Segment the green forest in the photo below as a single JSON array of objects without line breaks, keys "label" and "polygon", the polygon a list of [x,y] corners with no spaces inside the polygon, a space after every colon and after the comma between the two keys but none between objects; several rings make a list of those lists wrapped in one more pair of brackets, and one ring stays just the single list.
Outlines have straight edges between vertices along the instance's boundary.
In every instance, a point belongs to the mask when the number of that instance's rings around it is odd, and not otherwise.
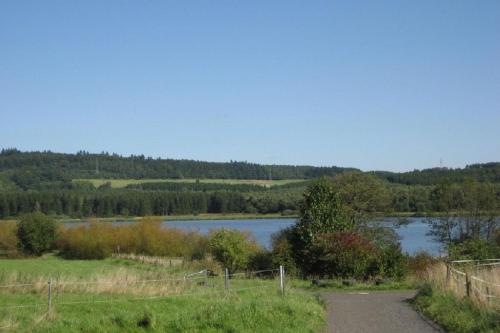
[{"label": "green forest", "polygon": [[[495,210],[500,207],[500,163],[476,164],[457,169],[437,168],[400,173],[382,171],[362,172],[355,168],[278,165],[265,165],[233,161],[225,163],[153,158],[140,155],[127,157],[107,153],[93,154],[82,151],[75,154],[54,153],[49,151],[37,152],[22,152],[16,149],[3,149],[0,153],[0,218],[9,218],[36,211],[58,216],[75,218],[93,217],[200,214],[205,213],[241,213],[256,214],[279,213],[286,215],[295,214],[300,209],[303,191],[312,180],[321,177],[335,178],[347,174],[363,174],[362,179],[373,179],[382,184],[385,191],[379,195],[382,202],[378,207],[381,214],[410,213],[423,215],[443,212],[442,193],[444,188],[449,198],[446,208],[458,212],[468,209],[467,199],[469,191],[480,191],[485,199],[479,203],[483,210]],[[289,179],[298,181],[267,187],[255,184],[216,183],[217,179],[285,180]],[[104,180],[117,179],[161,179],[161,183],[154,181],[128,185],[123,188],[114,188]],[[85,179],[104,179],[103,185],[97,187]],[[172,180],[189,179],[203,180],[192,182],[179,182]]]}]

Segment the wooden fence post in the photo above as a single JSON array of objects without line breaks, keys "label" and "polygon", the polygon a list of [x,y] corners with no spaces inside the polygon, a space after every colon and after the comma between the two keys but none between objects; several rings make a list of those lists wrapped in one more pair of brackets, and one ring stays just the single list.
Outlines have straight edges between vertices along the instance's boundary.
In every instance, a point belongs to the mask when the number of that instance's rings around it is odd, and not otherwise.
[{"label": "wooden fence post", "polygon": [[451,271],[451,269],[448,263],[446,266],[447,270],[446,271],[446,287],[449,287],[450,285]]},{"label": "wooden fence post", "polygon": [[471,296],[471,284],[470,273],[468,272],[466,272],[466,295],[469,299]]},{"label": "wooden fence post", "polygon": [[227,290],[229,287],[229,273],[228,268],[225,268],[225,289]]},{"label": "wooden fence post", "polygon": [[281,264],[279,269],[280,273],[280,290],[282,295],[284,295],[285,291],[285,273],[284,268]]},{"label": "wooden fence post", "polygon": [[48,313],[50,314],[52,307],[52,278],[49,278],[48,285]]}]

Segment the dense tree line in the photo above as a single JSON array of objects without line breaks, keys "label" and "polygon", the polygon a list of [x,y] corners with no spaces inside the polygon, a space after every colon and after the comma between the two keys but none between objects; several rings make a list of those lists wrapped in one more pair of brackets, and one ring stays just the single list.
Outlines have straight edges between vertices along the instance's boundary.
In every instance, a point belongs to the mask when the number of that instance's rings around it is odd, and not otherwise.
[{"label": "dense tree line", "polygon": [[[96,216],[101,217],[121,215],[125,216],[212,213],[277,213],[294,214],[300,209],[303,198],[304,187],[284,188],[279,187],[248,192],[227,190],[226,185],[217,190],[196,191],[192,190],[171,191],[163,190],[127,189],[112,189],[106,186],[96,189],[90,184],[82,185],[73,189],[13,191],[0,191],[0,219],[37,211],[47,214],[80,217]],[[434,186],[392,186],[379,181],[382,191],[371,196],[379,200],[376,206],[380,213],[403,212],[418,213],[422,215],[445,211],[460,212],[471,210],[469,197],[472,189],[480,188],[482,193],[486,194],[493,211],[500,209],[500,184],[480,183],[472,180],[461,184],[447,184],[447,206],[442,205],[436,189],[441,188],[445,183]],[[374,187],[367,183],[356,183],[354,187],[363,190],[362,195],[372,194]],[[472,187],[471,183],[480,185]],[[346,201],[353,200],[347,196]]]},{"label": "dense tree line", "polygon": [[16,182],[20,180],[19,185],[24,188],[25,182],[34,177],[39,177],[42,181],[49,180],[53,181],[67,179],[90,178],[133,178],[137,179],[150,178],[174,178],[247,179],[308,179],[327,175],[332,176],[350,169],[345,168],[280,165],[261,165],[252,163],[231,161],[226,163],[152,158],[141,155],[137,156],[124,157],[119,155],[106,153],[96,154],[81,151],[76,154],[67,154],[48,152],[21,152],[15,149],[3,149],[0,154],[0,172],[10,171]]},{"label": "dense tree line", "polygon": [[[432,186],[409,185],[409,186],[398,185],[394,186],[388,186],[390,193],[390,201],[389,206],[392,211],[397,212],[413,212],[417,213],[440,212],[447,210],[451,210],[455,212],[462,211],[466,208],[467,200],[465,200],[471,191],[470,183],[476,184],[482,188],[489,190],[483,192],[488,194],[489,199],[498,204],[497,206],[500,210],[500,183],[480,182],[470,178],[461,183],[454,183],[442,182]],[[449,207],[445,207],[439,203],[438,196],[437,198],[435,189],[445,187],[450,198]]]},{"label": "dense tree line", "polygon": [[[125,157],[115,154],[104,153],[94,154],[83,151],[73,154],[54,153],[49,151],[39,152],[22,152],[16,149],[2,149],[0,155],[0,178],[0,189],[8,186],[10,182],[22,189],[45,189],[66,184],[73,179],[98,178],[108,178],[112,179],[125,178],[143,179],[148,178],[172,178],[180,179],[184,178],[235,179],[312,179],[324,176],[334,176],[343,172],[356,170],[351,168],[280,165],[261,165],[253,163],[232,161],[227,163],[153,158],[142,155]],[[500,183],[500,163],[475,164],[460,168],[453,169],[447,168],[435,168],[399,173],[383,171],[369,172],[390,183],[412,185],[435,185],[441,182],[461,183],[470,178],[483,182]]]},{"label": "dense tree line", "polygon": [[274,197],[246,196],[237,192],[176,192],[154,191],[124,190],[115,190],[84,192],[68,190],[64,191],[28,191],[0,192],[0,218],[15,216],[38,211],[52,215],[62,215],[74,217],[86,217],[95,216],[99,217],[126,216],[166,215],[209,213],[274,213],[292,209],[296,207],[299,203],[278,196]]},{"label": "dense tree line", "polygon": [[388,172],[382,171],[374,172],[374,174],[391,183],[394,183],[410,185],[434,185],[445,182],[452,183],[462,183],[468,179],[473,179],[482,182],[500,183],[500,162],[493,162],[491,163],[477,164],[469,165],[464,168],[458,168],[454,169],[450,168],[435,168],[420,170],[415,170],[410,172],[398,173]]}]

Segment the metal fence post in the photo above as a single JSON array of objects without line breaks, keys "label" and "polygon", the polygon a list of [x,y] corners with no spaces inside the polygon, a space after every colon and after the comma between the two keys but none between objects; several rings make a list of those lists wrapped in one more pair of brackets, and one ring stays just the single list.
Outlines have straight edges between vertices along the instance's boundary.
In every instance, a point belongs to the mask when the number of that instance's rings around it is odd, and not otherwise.
[{"label": "metal fence post", "polygon": [[284,295],[285,289],[285,273],[284,268],[281,264],[279,269],[280,275],[280,290],[282,295]]},{"label": "metal fence post", "polygon": [[225,268],[225,289],[227,290],[229,287],[229,280],[228,282],[229,277],[229,273],[228,268]]},{"label": "metal fence post", "polygon": [[48,313],[52,312],[51,311],[52,305],[52,278],[49,278],[48,285]]}]

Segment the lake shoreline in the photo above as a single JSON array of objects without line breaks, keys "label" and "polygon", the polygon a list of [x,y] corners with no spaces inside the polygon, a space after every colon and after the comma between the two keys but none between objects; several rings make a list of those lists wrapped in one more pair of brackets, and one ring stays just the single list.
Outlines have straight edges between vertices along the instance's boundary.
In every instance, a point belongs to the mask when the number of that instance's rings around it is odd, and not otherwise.
[{"label": "lake shoreline", "polygon": [[[73,218],[65,217],[54,217],[58,222],[63,223],[99,222],[137,222],[146,218],[157,221],[194,221],[217,220],[240,220],[244,219],[248,220],[283,219],[297,219],[298,215],[265,214],[242,214],[238,213],[234,214],[220,214],[218,214],[179,215],[149,216],[126,216],[104,217]],[[0,222],[14,222],[18,219],[13,218],[11,219],[0,219]]]},{"label": "lake shoreline", "polygon": [[[75,218],[60,216],[53,216],[53,218],[62,223],[77,223],[94,221],[97,222],[124,222],[139,221],[145,218],[161,221],[192,221],[215,220],[237,220],[246,219],[250,220],[267,219],[297,219],[299,218],[298,214],[287,215],[283,215],[279,213],[263,214],[237,213],[204,213],[202,214],[168,215],[158,216],[128,216],[98,217]],[[391,213],[381,213],[376,215],[375,218],[434,218],[444,216],[441,212],[429,213],[405,212],[393,212]],[[17,221],[17,218],[9,218],[5,219],[0,219],[0,222],[13,222]],[[455,212],[454,215],[461,215],[461,212]],[[500,217],[500,212],[496,215]]]}]

